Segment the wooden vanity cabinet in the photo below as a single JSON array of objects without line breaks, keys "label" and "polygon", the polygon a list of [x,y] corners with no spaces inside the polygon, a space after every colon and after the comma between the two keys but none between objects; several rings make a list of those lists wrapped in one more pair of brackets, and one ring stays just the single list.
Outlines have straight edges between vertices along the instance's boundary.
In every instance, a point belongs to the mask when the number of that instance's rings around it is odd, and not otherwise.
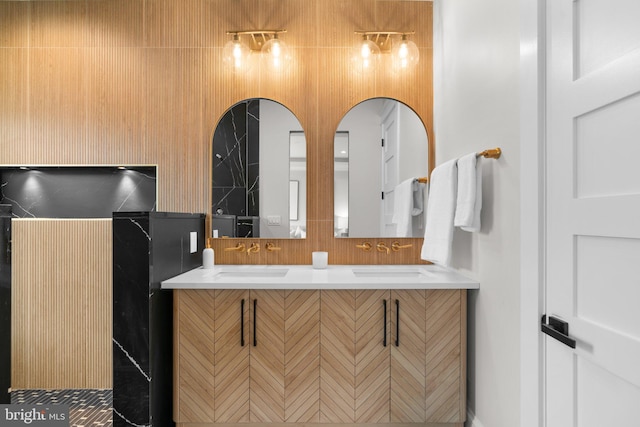
[{"label": "wooden vanity cabinet", "polygon": [[461,426],[465,419],[466,290],[306,290],[302,291],[264,290],[179,290],[174,293],[175,344],[174,418],[178,424],[301,423],[352,424],[419,424],[429,426]]},{"label": "wooden vanity cabinet", "polygon": [[215,423],[219,424],[258,423],[308,422],[317,417],[317,404],[307,398],[309,394],[317,393],[319,381],[318,377],[319,291],[247,290],[180,290],[174,292],[174,420],[178,423]]},{"label": "wooden vanity cabinet", "polygon": [[320,395],[321,423],[463,423],[466,417],[465,393],[466,345],[466,290],[363,290],[359,291],[323,291],[321,295],[321,383]]}]

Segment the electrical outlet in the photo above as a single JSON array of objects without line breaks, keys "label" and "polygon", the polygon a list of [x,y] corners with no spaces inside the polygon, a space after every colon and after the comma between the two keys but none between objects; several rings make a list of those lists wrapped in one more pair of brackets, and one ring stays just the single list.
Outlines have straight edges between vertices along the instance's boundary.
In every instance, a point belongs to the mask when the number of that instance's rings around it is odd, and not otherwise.
[{"label": "electrical outlet", "polygon": [[281,225],[281,216],[277,215],[267,216],[267,224],[270,225]]},{"label": "electrical outlet", "polygon": [[194,253],[197,252],[197,232],[190,232],[190,253]]}]

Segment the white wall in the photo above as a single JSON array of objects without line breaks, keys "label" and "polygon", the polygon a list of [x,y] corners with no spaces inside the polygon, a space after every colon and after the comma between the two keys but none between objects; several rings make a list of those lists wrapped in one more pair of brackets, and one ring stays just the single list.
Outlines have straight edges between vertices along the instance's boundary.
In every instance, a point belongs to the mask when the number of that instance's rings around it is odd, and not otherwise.
[{"label": "white wall", "polygon": [[512,427],[520,425],[520,315],[519,267],[520,261],[520,231],[519,188],[520,175],[519,114],[519,2],[512,0],[434,0],[434,130],[436,142],[436,165],[465,154],[499,146],[504,151],[500,160],[484,159],[482,229],[477,235],[456,230],[454,237],[453,267],[481,282],[480,291],[469,291],[468,326],[468,406],[474,417],[467,425],[490,427]]}]

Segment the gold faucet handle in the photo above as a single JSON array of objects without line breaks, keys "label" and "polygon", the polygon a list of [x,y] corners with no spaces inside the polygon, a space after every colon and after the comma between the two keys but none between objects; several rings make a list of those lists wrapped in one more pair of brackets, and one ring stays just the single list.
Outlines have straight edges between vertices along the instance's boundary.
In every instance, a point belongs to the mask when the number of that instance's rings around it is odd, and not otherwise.
[{"label": "gold faucet handle", "polygon": [[383,242],[379,242],[376,246],[377,250],[380,252],[386,252],[386,254],[389,254],[390,252],[390,248]]},{"label": "gold faucet handle", "polygon": [[259,244],[253,242],[247,250],[247,254],[255,253],[259,252],[260,248]]},{"label": "gold faucet handle", "polygon": [[267,242],[265,246],[266,251],[269,252],[277,251],[281,250],[281,247],[276,246],[274,243],[270,242]]},{"label": "gold faucet handle", "polygon": [[391,248],[394,252],[401,251],[399,250],[404,249],[409,248],[413,246],[412,244],[401,245],[399,242],[396,241],[392,243]]},{"label": "gold faucet handle", "polygon": [[355,246],[360,249],[361,249],[366,252],[371,250],[372,248],[372,247],[371,243],[367,242],[365,242],[363,243]]},{"label": "gold faucet handle", "polygon": [[245,245],[242,243],[238,243],[235,247],[227,248],[224,249],[224,251],[232,251],[243,252],[245,249]]}]

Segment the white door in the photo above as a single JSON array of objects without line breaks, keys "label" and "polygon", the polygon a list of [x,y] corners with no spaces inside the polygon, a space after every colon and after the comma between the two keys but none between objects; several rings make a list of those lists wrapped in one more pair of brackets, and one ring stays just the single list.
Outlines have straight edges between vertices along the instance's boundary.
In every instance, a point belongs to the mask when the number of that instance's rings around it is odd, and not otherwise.
[{"label": "white door", "polygon": [[546,427],[575,427],[640,426],[640,245],[640,0],[548,0],[547,5],[547,139],[546,154],[547,184],[546,313],[568,324],[568,336],[575,341],[575,349],[545,335]]},{"label": "white door", "polygon": [[381,230],[380,228],[381,237],[397,237],[396,224],[392,222],[395,199],[395,189],[399,182],[398,158],[399,134],[399,110],[397,102],[385,102],[381,118],[382,146],[382,171]]}]

